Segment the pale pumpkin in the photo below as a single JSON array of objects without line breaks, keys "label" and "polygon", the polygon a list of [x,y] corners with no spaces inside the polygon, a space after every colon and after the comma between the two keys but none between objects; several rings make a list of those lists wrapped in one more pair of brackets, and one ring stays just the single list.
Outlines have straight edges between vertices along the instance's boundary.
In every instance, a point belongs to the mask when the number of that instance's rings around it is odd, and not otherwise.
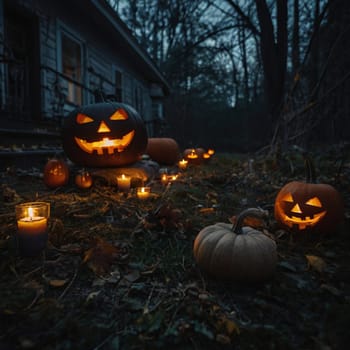
[{"label": "pale pumpkin", "polygon": [[238,217],[234,226],[228,223],[217,223],[204,228],[199,233],[195,239],[193,249],[194,258],[200,268],[209,275],[216,278],[224,280],[252,283],[262,282],[267,280],[273,276],[277,262],[277,250],[275,241],[257,229],[246,226],[242,227],[244,219],[248,216],[262,218],[267,212],[256,208],[249,208],[242,212]]}]

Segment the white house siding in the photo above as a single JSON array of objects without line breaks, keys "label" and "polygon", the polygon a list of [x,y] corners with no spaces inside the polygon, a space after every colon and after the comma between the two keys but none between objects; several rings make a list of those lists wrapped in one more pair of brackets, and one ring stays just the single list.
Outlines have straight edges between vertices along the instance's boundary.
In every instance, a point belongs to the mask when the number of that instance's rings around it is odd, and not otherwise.
[{"label": "white house siding", "polygon": [[[65,99],[68,89],[68,80],[60,74],[61,60],[60,43],[61,31],[65,32],[81,44],[83,64],[82,71],[83,97],[82,104],[95,103],[95,89],[101,89],[105,95],[113,96],[115,92],[115,69],[122,73],[122,102],[129,104],[137,109],[146,124],[149,136],[153,136],[152,119],[152,102],[150,94],[150,82],[145,79],[144,71],[135,66],[133,58],[128,56],[117,44],[118,36],[114,34],[109,27],[102,23],[92,23],[86,8],[76,7],[67,8],[67,2],[40,0],[32,1],[20,0],[38,16],[40,33],[41,99],[41,111],[43,119],[53,119],[59,121],[77,106],[70,103],[66,103]],[[2,12],[4,0],[0,0],[0,55],[2,50],[1,41],[1,29],[3,25],[3,17]],[[4,89],[5,83],[1,80],[0,85],[1,98],[4,99]],[[4,65],[0,65],[0,77],[3,76]]]}]

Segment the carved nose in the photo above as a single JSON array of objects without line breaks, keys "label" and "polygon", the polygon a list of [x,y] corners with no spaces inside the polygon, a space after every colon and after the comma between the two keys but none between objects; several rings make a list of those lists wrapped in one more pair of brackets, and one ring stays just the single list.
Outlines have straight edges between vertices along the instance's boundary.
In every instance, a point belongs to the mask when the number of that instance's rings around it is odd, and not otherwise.
[{"label": "carved nose", "polygon": [[301,214],[302,212],[298,204],[296,204],[291,210],[292,211],[290,212],[297,213]]},{"label": "carved nose", "polygon": [[100,133],[110,132],[111,131],[110,129],[104,121],[103,120],[100,124],[98,129],[97,132]]}]

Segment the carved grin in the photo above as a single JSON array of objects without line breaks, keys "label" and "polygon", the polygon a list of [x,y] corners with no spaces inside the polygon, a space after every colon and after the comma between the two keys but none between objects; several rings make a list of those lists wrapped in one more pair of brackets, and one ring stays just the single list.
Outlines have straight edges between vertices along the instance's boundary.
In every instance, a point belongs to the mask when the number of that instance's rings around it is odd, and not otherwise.
[{"label": "carved grin", "polygon": [[95,152],[99,155],[107,154],[110,155],[114,154],[116,152],[123,152],[128,145],[130,144],[133,139],[135,132],[133,129],[132,131],[126,134],[120,139],[110,139],[106,137],[99,141],[89,142],[81,138],[75,137],[74,138],[78,146],[84,151],[91,154]]},{"label": "carved grin", "polygon": [[311,217],[307,216],[305,218],[294,216],[289,216],[285,214],[283,216],[284,223],[291,227],[296,224],[299,225],[299,229],[302,230],[310,226],[314,226],[317,223],[325,216],[326,212],[327,211],[324,211],[317,214],[315,214]]}]

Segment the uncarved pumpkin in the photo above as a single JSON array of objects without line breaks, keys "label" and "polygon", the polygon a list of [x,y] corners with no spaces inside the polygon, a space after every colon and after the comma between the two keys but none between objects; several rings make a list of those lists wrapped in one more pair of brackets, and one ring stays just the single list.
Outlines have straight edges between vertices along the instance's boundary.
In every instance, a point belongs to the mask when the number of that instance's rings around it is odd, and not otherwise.
[{"label": "uncarved pumpkin", "polygon": [[275,241],[260,231],[256,229],[246,226],[242,227],[243,221],[247,216],[251,216],[260,218],[266,215],[265,211],[255,208],[249,208],[242,212],[238,217],[234,226],[228,223],[217,223],[204,228],[199,233],[194,240],[193,252],[195,260],[200,268],[211,276],[222,280],[237,281],[251,283],[263,282],[273,276],[277,262],[277,251]]},{"label": "uncarved pumpkin", "polygon": [[60,159],[53,158],[53,159],[48,160],[44,168],[43,175],[43,180],[46,185],[50,188],[54,188],[66,185],[68,183],[69,177],[69,169],[67,164],[64,160]]},{"label": "uncarved pumpkin", "polygon": [[161,164],[168,165],[174,165],[180,158],[180,149],[178,143],[174,139],[170,138],[148,138],[148,142],[147,147],[145,153],[149,155],[151,159]]},{"label": "uncarved pumpkin", "polygon": [[114,102],[102,102],[94,104],[83,106],[72,111],[65,120],[62,131],[63,143],[63,147],[67,155],[73,162],[82,166],[91,167],[114,167],[133,163],[140,159],[146,148],[147,144],[147,134],[145,126],[142,119],[136,110],[130,106],[126,104]]}]

